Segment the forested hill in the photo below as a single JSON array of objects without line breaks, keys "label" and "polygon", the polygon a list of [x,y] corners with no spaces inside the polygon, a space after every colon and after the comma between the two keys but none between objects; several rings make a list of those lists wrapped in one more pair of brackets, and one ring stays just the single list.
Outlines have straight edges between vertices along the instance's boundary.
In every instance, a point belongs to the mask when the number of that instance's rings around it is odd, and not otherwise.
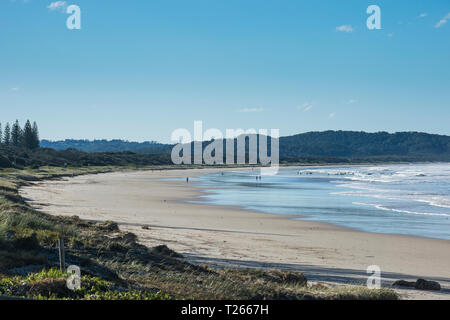
[{"label": "forested hill", "polygon": [[121,140],[82,140],[66,139],[68,140],[58,141],[41,140],[40,146],[44,148],[51,148],[57,150],[75,149],[86,152],[117,152],[128,151],[146,154],[163,154],[170,153],[172,146],[165,144],[161,144],[153,141],[139,142],[132,142]]},{"label": "forested hill", "polygon": [[402,132],[391,134],[384,132],[372,133],[348,131],[327,131],[323,132],[310,132],[287,137],[280,138],[280,156],[291,158],[302,157],[337,157],[350,158],[383,157],[389,156],[400,157],[409,157],[427,159],[445,159],[450,160],[450,136],[439,135],[415,132]]},{"label": "forested hill", "polygon": [[[349,131],[325,131],[323,132],[309,132],[280,138],[280,158],[290,161],[321,158],[348,159],[352,160],[356,159],[404,161],[450,161],[450,136],[439,135],[415,132],[401,132],[392,134],[385,132],[372,133]],[[138,143],[119,140],[96,140],[92,141],[82,140],[69,140],[53,142],[42,140],[40,146],[60,150],[73,148],[88,152],[107,152],[130,151],[145,154],[167,154],[171,152],[172,145],[149,142]]]}]

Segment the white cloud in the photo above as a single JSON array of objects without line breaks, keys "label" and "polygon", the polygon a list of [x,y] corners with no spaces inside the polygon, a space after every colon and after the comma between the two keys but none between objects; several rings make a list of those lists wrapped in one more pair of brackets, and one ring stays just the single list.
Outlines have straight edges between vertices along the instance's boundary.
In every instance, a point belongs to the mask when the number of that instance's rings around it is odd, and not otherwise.
[{"label": "white cloud", "polygon": [[334,113],[330,113],[329,115],[329,119],[333,119],[334,118],[336,114]]},{"label": "white cloud", "polygon": [[350,33],[354,31],[353,27],[350,25],[344,25],[336,27],[336,29],[337,31]]},{"label": "white cloud", "polygon": [[52,11],[59,10],[64,11],[67,6],[66,1],[57,1],[50,3],[47,7],[48,9]]},{"label": "white cloud", "polygon": [[13,89],[12,87],[10,91],[16,92],[20,90],[19,89],[18,87],[14,87]]},{"label": "white cloud", "polygon": [[313,104],[311,103],[305,103],[302,105],[297,107],[297,109],[302,110],[305,112],[306,112],[310,111],[313,107]]},{"label": "white cloud", "polygon": [[449,13],[435,25],[435,28],[439,28],[446,24],[448,21],[449,19],[450,21],[450,13]]},{"label": "white cloud", "polygon": [[436,28],[440,28],[441,27],[448,22],[447,21],[446,19],[441,19],[435,26]]},{"label": "white cloud", "polygon": [[353,104],[358,102],[358,100],[356,99],[351,99],[346,103],[349,104]]},{"label": "white cloud", "polygon": [[427,14],[429,13],[422,13],[417,17],[419,18],[423,18],[429,15]]},{"label": "white cloud", "polygon": [[262,112],[263,110],[263,108],[246,108],[238,110],[238,112],[244,113],[257,112]]},{"label": "white cloud", "polygon": [[391,38],[392,37],[395,35],[393,33],[389,33],[387,36]]}]

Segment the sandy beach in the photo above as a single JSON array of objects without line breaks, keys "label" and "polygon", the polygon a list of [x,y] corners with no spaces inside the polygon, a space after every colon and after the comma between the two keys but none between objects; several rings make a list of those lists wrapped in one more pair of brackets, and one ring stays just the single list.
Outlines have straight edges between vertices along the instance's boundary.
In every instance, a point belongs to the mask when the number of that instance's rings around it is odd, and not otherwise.
[{"label": "sandy beach", "polygon": [[356,283],[365,284],[368,276],[366,270],[368,266],[377,265],[382,269],[383,285],[387,286],[398,279],[413,280],[419,278],[438,281],[444,289],[439,292],[408,290],[399,290],[403,298],[436,299],[450,299],[450,241],[398,235],[367,233],[323,223],[293,220],[289,217],[245,210],[235,207],[214,206],[187,202],[198,198],[203,192],[202,188],[192,183],[166,180],[168,178],[192,176],[222,169],[202,169],[197,170],[144,171],[122,172],[81,176],[55,181],[40,182],[21,189],[21,194],[31,205],[49,214],[71,216],[76,215],[83,219],[99,221],[112,220],[120,223],[120,228],[137,234],[141,242],[149,246],[164,244],[180,253],[188,260],[194,263],[226,267],[280,268],[303,271],[309,280],[342,284]]}]

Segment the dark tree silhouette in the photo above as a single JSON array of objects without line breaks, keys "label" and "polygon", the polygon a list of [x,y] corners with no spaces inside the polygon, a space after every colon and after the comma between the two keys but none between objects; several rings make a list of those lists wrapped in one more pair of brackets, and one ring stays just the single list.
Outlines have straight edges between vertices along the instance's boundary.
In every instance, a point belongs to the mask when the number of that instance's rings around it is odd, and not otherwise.
[{"label": "dark tree silhouette", "polygon": [[20,121],[16,120],[11,129],[11,144],[14,146],[21,146],[22,144],[22,136],[23,138],[22,130],[19,124],[19,122]]},{"label": "dark tree silhouette", "polygon": [[34,140],[33,130],[31,124],[29,120],[27,120],[23,130],[23,145],[25,148],[32,149],[34,148],[35,141]]},{"label": "dark tree silhouette", "polygon": [[11,143],[11,132],[9,123],[7,123],[4,130],[3,139],[3,143],[6,145],[10,145]]},{"label": "dark tree silhouette", "polygon": [[33,140],[32,149],[36,149],[39,148],[40,144],[39,136],[39,132],[38,127],[36,122],[33,122],[32,132],[33,136]]}]

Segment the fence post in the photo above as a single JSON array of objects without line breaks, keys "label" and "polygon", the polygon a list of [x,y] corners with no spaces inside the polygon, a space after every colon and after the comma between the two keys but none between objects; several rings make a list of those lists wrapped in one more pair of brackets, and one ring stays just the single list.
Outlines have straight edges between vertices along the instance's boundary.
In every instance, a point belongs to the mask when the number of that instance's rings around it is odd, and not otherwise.
[{"label": "fence post", "polygon": [[60,268],[61,272],[65,272],[65,255],[64,240],[63,238],[59,238],[58,240],[59,256]]}]

